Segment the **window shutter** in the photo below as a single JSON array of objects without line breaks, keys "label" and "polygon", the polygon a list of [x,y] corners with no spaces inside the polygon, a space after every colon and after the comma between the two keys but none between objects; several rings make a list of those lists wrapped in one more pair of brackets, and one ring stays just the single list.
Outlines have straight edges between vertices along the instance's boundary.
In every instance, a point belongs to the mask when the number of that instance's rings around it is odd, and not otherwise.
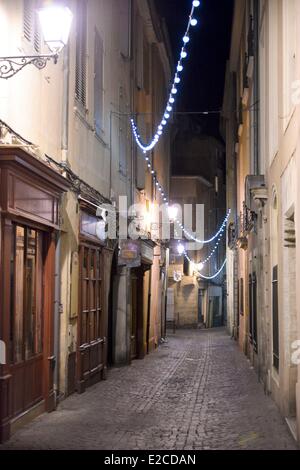
[{"label": "window shutter", "polygon": [[240,278],[240,287],[239,291],[240,309],[240,315],[244,315],[244,279],[242,278]]},{"label": "window shutter", "polygon": [[249,278],[248,294],[249,298],[249,335],[250,343],[253,344],[253,283],[252,276],[250,273]]},{"label": "window shutter", "polygon": [[253,341],[254,349],[257,354],[258,350],[258,346],[257,327],[257,280],[256,273],[254,273],[252,278],[253,286],[252,292],[253,294]]},{"label": "window shutter", "polygon": [[119,97],[119,170],[122,175],[127,176],[127,153],[129,138],[129,127],[128,123],[129,117],[127,114],[128,113],[127,98],[124,89],[120,86]]},{"label": "window shutter", "polygon": [[39,3],[35,0],[23,0],[23,31],[24,37],[33,45],[35,52],[40,52],[41,40],[41,35],[39,21],[36,9]]},{"label": "window shutter", "polygon": [[137,35],[138,41],[137,39],[136,61],[136,84],[139,89],[143,89],[143,71],[144,63],[143,59],[144,45],[144,41],[143,26],[142,21],[140,17],[137,17]]},{"label": "window shutter", "polygon": [[103,48],[103,41],[98,31],[96,29],[95,33],[94,56],[94,122],[96,132],[99,136],[103,127],[103,57],[104,53]]},{"label": "window shutter", "polygon": [[87,42],[87,6],[85,0],[81,0],[77,2],[77,18],[76,53],[75,83],[75,95],[78,101],[86,108],[86,86],[87,64],[86,50]]},{"label": "window shutter", "polygon": [[119,0],[119,22],[120,44],[120,52],[123,57],[129,58],[130,54],[130,15],[131,11],[130,6],[130,0]]},{"label": "window shutter", "polygon": [[33,40],[32,39],[34,16],[33,1],[31,0],[23,0],[23,31],[24,37],[29,41]]},{"label": "window shutter", "polygon": [[273,364],[276,369],[279,370],[279,362],[280,358],[279,353],[279,325],[278,302],[278,266],[273,267],[272,282],[272,318],[273,340]]},{"label": "window shutter", "polygon": [[[145,189],[145,176],[146,176],[144,155],[141,155],[141,151],[138,147],[137,149],[136,158],[136,183],[137,189],[141,190]],[[147,125],[145,121],[145,115],[141,114],[143,115],[139,115],[137,121],[138,127],[142,141],[147,142],[148,137],[147,134]]]},{"label": "window shutter", "polygon": [[33,14],[34,18],[34,26],[33,39],[33,43],[35,51],[39,53],[41,49],[41,32],[38,15],[37,14],[35,10]]},{"label": "window shutter", "polygon": [[144,86],[146,94],[150,95],[150,60],[149,45],[146,39],[147,38],[143,38],[143,78]]}]

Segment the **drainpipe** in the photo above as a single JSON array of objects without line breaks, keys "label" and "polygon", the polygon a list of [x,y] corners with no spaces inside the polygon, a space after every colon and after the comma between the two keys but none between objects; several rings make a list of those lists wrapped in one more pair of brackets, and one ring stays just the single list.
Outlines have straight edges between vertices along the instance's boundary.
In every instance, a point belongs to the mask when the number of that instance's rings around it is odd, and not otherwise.
[{"label": "drainpipe", "polygon": [[254,0],[253,7],[253,17],[254,25],[253,23],[254,33],[254,96],[253,100],[254,104],[254,174],[259,176],[260,172],[259,157],[260,147],[259,136],[260,138],[259,129],[259,106],[260,94],[259,71],[259,4],[258,0]]},{"label": "drainpipe", "polygon": [[62,161],[68,163],[68,147],[69,135],[68,137],[69,129],[69,77],[70,73],[69,62],[69,58],[70,50],[68,44],[64,49],[63,64],[63,91],[62,126],[61,144],[62,156]]},{"label": "drainpipe", "polygon": [[[130,0],[130,37],[129,41],[130,47],[130,90],[131,100],[130,98],[131,106],[131,111],[133,114],[135,103],[135,66],[133,58],[134,58],[134,39],[133,41],[134,36],[132,33],[134,22],[134,9],[133,0]],[[135,195],[135,148],[133,140],[133,136],[131,139],[131,199],[131,205],[134,205]]]},{"label": "drainpipe", "polygon": [[56,239],[55,262],[55,276],[54,299],[54,354],[55,358],[54,379],[54,385],[55,407],[57,403],[59,396],[59,385],[60,345],[60,332],[61,292],[61,271],[60,267],[61,253],[61,238],[60,233],[57,233]]},{"label": "drainpipe", "polygon": [[[54,355],[56,359],[55,361],[54,376],[54,389],[55,403],[57,404],[59,397],[59,380],[60,358],[60,325],[61,303],[61,235],[59,231],[56,236],[55,265],[55,276],[54,299]],[[62,102],[61,143],[61,160],[67,164],[68,160],[68,133],[69,129],[68,125],[69,115],[69,67],[69,46],[64,47],[63,66],[63,98]]]}]

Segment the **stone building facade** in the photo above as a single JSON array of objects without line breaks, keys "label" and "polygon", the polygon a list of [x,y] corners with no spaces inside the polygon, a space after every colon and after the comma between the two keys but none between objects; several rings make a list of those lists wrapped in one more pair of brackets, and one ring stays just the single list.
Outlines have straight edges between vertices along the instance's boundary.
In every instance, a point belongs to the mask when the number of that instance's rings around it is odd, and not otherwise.
[{"label": "stone building facade", "polygon": [[300,424],[299,365],[297,359],[297,341],[300,336],[300,317],[298,293],[296,288],[299,276],[297,239],[299,216],[297,178],[299,162],[299,86],[300,66],[299,57],[300,13],[299,2],[292,0],[235,1],[231,52],[228,64],[223,110],[224,136],[226,136],[228,205],[232,210],[231,223],[228,230],[228,327],[231,334],[235,337],[255,368],[266,392],[271,394],[285,417],[295,438],[299,440]]},{"label": "stone building facade", "polygon": [[[159,113],[167,96],[170,70],[170,56],[167,38],[158,21],[153,1],[119,0],[108,1],[85,0],[71,0],[66,2],[73,14],[73,23],[68,44],[59,56],[57,64],[50,61],[42,71],[30,64],[9,80],[0,82],[0,209],[1,225],[0,248],[0,339],[6,343],[6,364],[0,364],[0,439],[5,440],[20,425],[45,410],[52,411],[59,400],[76,391],[81,393],[90,385],[106,377],[107,365],[115,363],[127,363],[134,357],[142,357],[156,347],[164,331],[167,249],[153,242],[150,235],[140,242],[141,264],[133,269],[119,261],[119,240],[108,240],[103,235],[103,220],[98,211],[99,206],[105,204],[119,211],[119,196],[126,196],[128,205],[138,201],[144,203],[146,220],[157,197],[146,173],[146,167],[131,136],[130,117],[136,113]],[[37,19],[38,2],[23,0],[14,1],[2,0],[0,4],[0,56],[47,53]],[[156,169],[167,192],[169,173],[169,142],[167,134],[153,156]],[[141,132],[146,141],[157,122],[153,118]],[[133,330],[136,334],[139,353],[133,354]],[[137,298],[133,292],[143,295]]]}]

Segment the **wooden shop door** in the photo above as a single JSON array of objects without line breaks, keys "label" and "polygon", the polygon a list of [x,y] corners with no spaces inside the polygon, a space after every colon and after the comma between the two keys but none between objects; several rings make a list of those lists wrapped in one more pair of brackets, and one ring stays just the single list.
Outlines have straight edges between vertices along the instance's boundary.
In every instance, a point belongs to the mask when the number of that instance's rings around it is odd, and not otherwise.
[{"label": "wooden shop door", "polygon": [[105,326],[102,307],[102,272],[101,259],[102,261],[101,249],[93,246],[83,245],[80,249],[80,280],[79,307],[79,336],[78,341],[79,345],[78,368],[78,373],[79,377],[78,384],[78,391],[83,392],[86,387],[100,380],[105,366],[105,334],[104,330]]},{"label": "wooden shop door", "polygon": [[131,278],[131,359],[135,359],[137,356],[137,352],[138,348],[137,343],[138,336],[137,335],[137,277],[134,273]]},{"label": "wooden shop door", "polygon": [[10,358],[12,378],[12,417],[16,417],[36,404],[43,400],[45,394],[44,389],[44,379],[45,375],[44,364],[44,332],[45,326],[43,293],[44,289],[44,235],[41,231],[13,223],[12,230],[12,237],[10,261],[11,316],[10,345]]}]

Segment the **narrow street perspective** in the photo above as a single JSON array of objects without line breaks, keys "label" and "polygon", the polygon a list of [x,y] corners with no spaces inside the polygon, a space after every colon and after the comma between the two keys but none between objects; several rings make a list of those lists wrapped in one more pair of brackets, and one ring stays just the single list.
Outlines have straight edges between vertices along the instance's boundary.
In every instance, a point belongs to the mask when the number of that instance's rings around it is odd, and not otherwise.
[{"label": "narrow street perspective", "polygon": [[266,396],[248,362],[238,350],[224,329],[209,330],[181,330],[178,334],[170,336],[169,341],[142,362],[134,362],[131,366],[112,370],[108,373],[108,380],[97,385],[89,390],[86,395],[75,395],[62,403],[56,413],[43,415],[17,433],[6,446],[7,449],[151,449],[173,450],[234,449],[295,449],[296,445],[274,403]]},{"label": "narrow street perspective", "polygon": [[0,450],[55,450],[98,450],[100,457],[111,450],[148,456],[155,449],[160,457],[191,450],[198,464],[207,450],[300,450],[300,288],[300,245],[297,241],[300,225],[300,0],[0,0]]}]

